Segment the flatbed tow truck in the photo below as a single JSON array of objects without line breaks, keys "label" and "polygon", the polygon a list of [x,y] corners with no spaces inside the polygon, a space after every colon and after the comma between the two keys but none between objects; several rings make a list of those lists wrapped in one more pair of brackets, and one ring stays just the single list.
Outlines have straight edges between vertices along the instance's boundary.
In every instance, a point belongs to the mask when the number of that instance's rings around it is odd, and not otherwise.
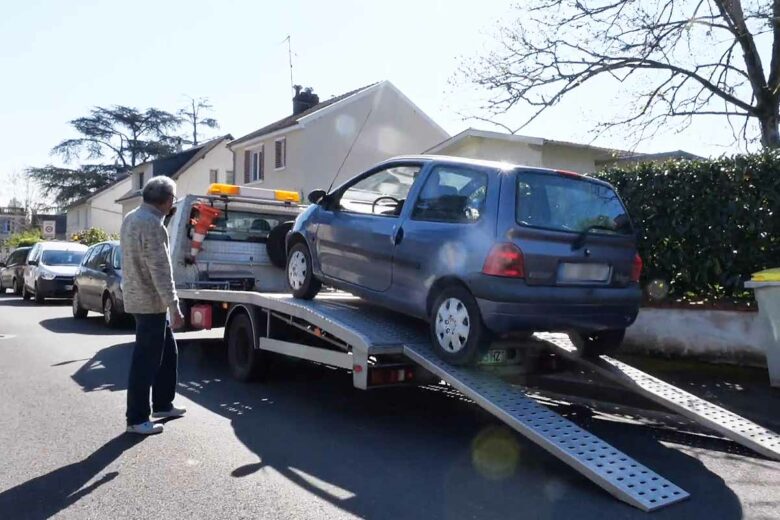
[{"label": "flatbed tow truck", "polygon": [[[262,292],[263,280],[253,288],[236,289],[232,280],[211,279],[198,269],[198,279],[181,280],[174,268],[178,291],[191,328],[224,328],[224,341],[232,374],[245,381],[269,369],[269,353],[294,357],[351,372],[354,387],[364,390],[390,386],[421,385],[444,382],[620,500],[649,513],[688,498],[689,494],[676,484],[528,396],[521,386],[508,382],[521,370],[528,370],[529,353],[547,352],[568,360],[705,427],[768,458],[780,461],[780,435],[605,354],[593,359],[582,358],[566,334],[539,332],[528,338],[494,343],[482,364],[468,368],[451,366],[433,354],[425,323],[369,304],[349,294],[325,291],[311,301],[298,300],[282,292]],[[245,195],[237,188],[206,197],[189,197],[183,201],[184,208],[170,224],[174,262],[191,251],[189,208],[198,201],[217,206],[239,206],[245,212],[294,214],[296,198],[287,192],[260,203]],[[220,243],[222,256],[218,263],[238,263],[266,269],[268,262],[256,262],[256,255],[244,250],[236,255],[244,259],[225,257],[224,243]],[[210,257],[195,260],[207,264]],[[186,271],[185,261],[178,268]],[[500,359],[500,367],[491,362]]]}]

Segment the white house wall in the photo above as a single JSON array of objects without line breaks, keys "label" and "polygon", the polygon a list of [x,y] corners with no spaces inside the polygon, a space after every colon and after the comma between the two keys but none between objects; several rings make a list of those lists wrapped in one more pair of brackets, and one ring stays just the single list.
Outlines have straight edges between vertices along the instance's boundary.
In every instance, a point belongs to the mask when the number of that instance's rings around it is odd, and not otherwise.
[{"label": "white house wall", "polygon": [[177,191],[177,196],[181,197],[188,194],[203,195],[205,194],[210,184],[210,170],[217,170],[217,182],[223,183],[227,181],[227,172],[233,169],[233,155],[226,145],[227,141],[208,152],[204,157],[193,164],[176,179]]},{"label": "white house wall", "polygon": [[93,197],[83,204],[69,209],[67,215],[66,232],[68,236],[75,232],[94,227],[102,229],[111,234],[119,233],[122,220],[122,206],[114,201],[130,190],[131,176]]},{"label": "white house wall", "polygon": [[587,173],[594,172],[596,168],[595,163],[597,152],[591,149],[555,144],[545,143],[543,150],[543,166],[549,168],[569,170],[581,173]]},{"label": "white house wall", "polygon": [[543,166],[543,154],[538,145],[478,137],[468,137],[452,144],[436,152],[438,154],[477,159],[500,161],[527,166],[538,167]]}]

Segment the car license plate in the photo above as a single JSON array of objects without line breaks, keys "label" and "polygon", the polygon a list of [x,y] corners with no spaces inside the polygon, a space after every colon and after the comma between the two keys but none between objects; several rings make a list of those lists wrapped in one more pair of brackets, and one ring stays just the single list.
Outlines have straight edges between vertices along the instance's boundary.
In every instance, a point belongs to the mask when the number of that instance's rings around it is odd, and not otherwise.
[{"label": "car license plate", "polygon": [[610,268],[608,264],[594,263],[562,263],[559,269],[558,280],[562,282],[576,282],[580,283],[585,282],[607,282],[610,274]]},{"label": "car license plate", "polygon": [[73,285],[66,285],[65,288],[66,291],[69,291],[73,289]]},{"label": "car license plate", "polygon": [[482,360],[482,364],[501,364],[505,362],[507,358],[507,350],[489,350]]}]

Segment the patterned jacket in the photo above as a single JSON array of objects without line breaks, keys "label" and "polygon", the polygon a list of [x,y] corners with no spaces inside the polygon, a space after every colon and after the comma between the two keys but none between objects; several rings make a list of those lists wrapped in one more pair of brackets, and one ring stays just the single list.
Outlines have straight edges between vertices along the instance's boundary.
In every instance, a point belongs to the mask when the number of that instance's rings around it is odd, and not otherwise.
[{"label": "patterned jacket", "polygon": [[120,240],[122,255],[122,291],[125,311],[132,314],[155,314],[164,313],[169,309],[178,309],[178,298],[173,280],[168,235],[163,223],[164,215],[154,206],[144,203],[124,217],[120,234]]}]

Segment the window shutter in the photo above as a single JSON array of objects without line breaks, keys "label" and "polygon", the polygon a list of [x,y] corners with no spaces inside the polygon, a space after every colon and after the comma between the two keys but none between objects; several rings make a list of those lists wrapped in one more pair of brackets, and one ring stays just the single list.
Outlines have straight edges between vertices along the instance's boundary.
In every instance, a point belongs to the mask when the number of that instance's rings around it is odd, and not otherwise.
[{"label": "window shutter", "polygon": [[244,183],[249,185],[250,181],[250,171],[251,163],[250,165],[251,156],[250,151],[246,150],[244,153]]}]

